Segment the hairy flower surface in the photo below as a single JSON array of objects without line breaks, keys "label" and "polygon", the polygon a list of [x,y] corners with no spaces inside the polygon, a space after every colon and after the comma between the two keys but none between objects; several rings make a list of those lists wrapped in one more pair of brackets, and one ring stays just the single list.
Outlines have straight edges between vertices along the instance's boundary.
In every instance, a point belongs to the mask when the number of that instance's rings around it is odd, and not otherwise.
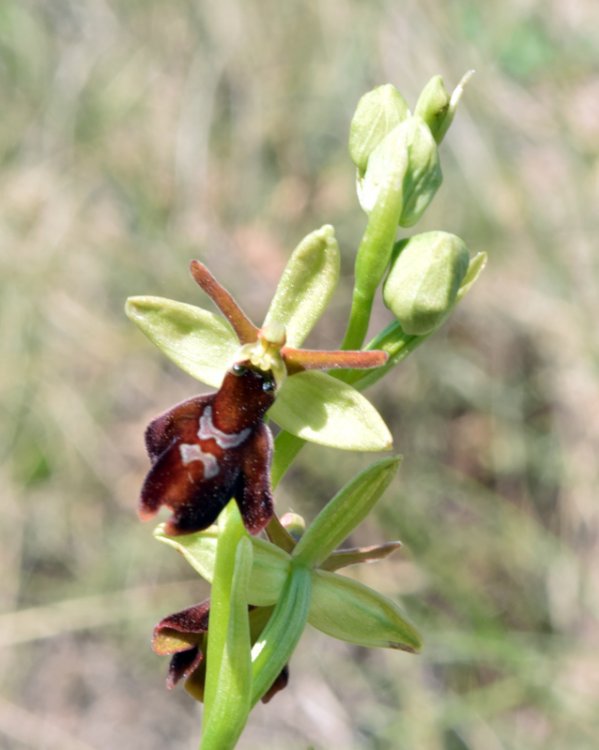
[{"label": "hairy flower surface", "polygon": [[272,375],[246,363],[234,365],[226,375],[220,388],[216,394],[195,397],[177,405],[153,421],[146,430],[146,446],[153,464],[142,488],[139,513],[143,520],[153,517],[163,504],[174,512],[166,527],[169,534],[183,534],[204,529],[212,524],[231,497],[235,497],[246,528],[253,535],[262,530],[272,516],[273,506],[269,472],[272,453],[272,435],[263,421],[264,414],[274,401],[275,382]]}]

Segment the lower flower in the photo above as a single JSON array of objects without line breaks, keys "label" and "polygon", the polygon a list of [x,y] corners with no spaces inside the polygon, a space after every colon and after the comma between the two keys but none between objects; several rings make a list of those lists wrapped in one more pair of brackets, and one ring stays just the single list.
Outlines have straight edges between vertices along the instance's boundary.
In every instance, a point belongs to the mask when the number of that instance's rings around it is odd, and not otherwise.
[{"label": "lower flower", "polygon": [[[185,679],[186,690],[197,700],[203,703],[206,671],[206,659],[210,606],[210,600],[208,599],[198,604],[163,618],[154,628],[152,647],[158,655],[170,655],[171,659],[166,682],[167,688],[172,689],[181,679]],[[252,643],[258,639],[268,620],[272,611],[272,607],[261,607],[249,606],[250,627]],[[286,687],[289,676],[289,666],[285,666],[261,700],[266,704],[279,691]]]}]

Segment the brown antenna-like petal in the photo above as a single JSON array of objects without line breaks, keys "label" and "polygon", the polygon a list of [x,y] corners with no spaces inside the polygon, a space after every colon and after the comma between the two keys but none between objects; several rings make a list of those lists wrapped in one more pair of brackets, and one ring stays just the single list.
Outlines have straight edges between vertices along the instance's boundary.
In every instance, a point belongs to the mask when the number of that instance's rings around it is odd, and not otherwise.
[{"label": "brown antenna-like petal", "polygon": [[388,353],[379,350],[367,351],[337,350],[332,351],[320,350],[298,349],[290,347],[283,347],[281,353],[290,374],[301,370],[314,369],[324,370],[341,369],[367,369],[374,368],[384,365],[388,358]]},{"label": "brown antenna-like petal", "polygon": [[231,324],[242,344],[256,342],[258,335],[258,329],[247,316],[233,297],[214,277],[203,263],[193,259],[190,264],[190,270],[194,279],[202,289],[214,302]]}]

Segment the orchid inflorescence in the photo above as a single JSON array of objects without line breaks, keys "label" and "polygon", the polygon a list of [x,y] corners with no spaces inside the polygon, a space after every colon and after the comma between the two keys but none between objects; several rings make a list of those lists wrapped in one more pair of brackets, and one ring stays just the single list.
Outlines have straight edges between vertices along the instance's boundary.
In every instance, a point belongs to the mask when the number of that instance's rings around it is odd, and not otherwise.
[{"label": "orchid inflorescence", "polygon": [[[397,227],[409,227],[420,218],[442,181],[437,147],[451,123],[467,76],[450,96],[437,75],[425,87],[412,114],[395,86],[380,86],[360,99],[350,130],[350,155],[356,166],[358,197],[369,220],[357,253],[352,307],[342,348],[334,351],[303,349],[301,345],[330,301],[339,276],[339,251],[333,228],[327,225],[307,236],[292,253],[261,327],[254,325],[237,302],[200,261],[191,261],[191,275],[223,315],[159,297],[130,297],[126,313],[167,356],[190,375],[218,390],[183,401],[152,421],[145,432],[146,447],[152,464],[142,488],[138,515],[152,519],[163,505],[172,515],[155,530],[155,538],[175,548],[212,587],[211,598],[164,618],[154,629],[153,650],[172,656],[166,684],[171,687],[183,678],[190,694],[204,703],[202,749],[233,749],[255,702],[268,700],[288,683],[288,663],[307,622],[334,638],[366,646],[419,651],[421,638],[394,601],[336,571],[345,566],[382,559],[400,547],[399,541],[365,548],[337,548],[369,513],[394,477],[401,458],[393,456],[379,460],[346,484],[308,526],[295,513],[277,517],[273,490],[306,440],[345,450],[375,451],[392,449],[392,437],[382,418],[360,391],[382,377],[435,331],[478,277],[487,257],[482,252],[472,258],[460,238],[443,232],[429,232],[396,241]],[[382,282],[384,301],[396,319],[365,345],[374,297]],[[280,430],[274,443],[267,421],[278,423]]]}]

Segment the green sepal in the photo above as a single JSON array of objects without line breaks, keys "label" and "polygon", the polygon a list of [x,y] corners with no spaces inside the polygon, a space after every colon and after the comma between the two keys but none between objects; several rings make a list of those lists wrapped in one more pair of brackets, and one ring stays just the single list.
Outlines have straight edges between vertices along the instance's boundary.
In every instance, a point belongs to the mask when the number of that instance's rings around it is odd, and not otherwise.
[{"label": "green sepal", "polygon": [[[290,563],[290,556],[275,545],[267,541],[245,533],[252,545],[253,551],[252,573],[247,588],[247,597],[249,605],[266,606],[276,603],[287,577]],[[155,538],[179,551],[189,564],[209,583],[213,583],[217,548],[220,531],[215,525],[204,531],[185,535],[169,536],[164,533],[164,525],[160,524],[154,531]]]},{"label": "green sepal", "polygon": [[286,379],[274,404],[267,414],[287,432],[312,442],[341,449],[368,451],[389,450],[392,446],[392,437],[382,418],[369,401],[352,387],[324,373],[315,371],[303,371]]},{"label": "green sepal", "polygon": [[389,191],[401,193],[401,209],[398,215],[398,224],[406,228],[417,222],[432,200],[442,181],[442,176],[436,143],[428,127],[420,117],[410,117],[392,130],[375,149],[370,156],[364,177],[357,182],[359,202],[368,215]]},{"label": "green sepal", "polygon": [[408,168],[405,174],[403,185],[403,206],[399,221],[399,226],[406,227],[414,225],[420,218],[432,200],[442,182],[442,175],[436,143],[428,127],[416,116],[405,122],[405,140],[408,152]]},{"label": "green sepal", "polygon": [[456,301],[460,301],[468,292],[476,281],[484,269],[488,260],[488,256],[486,252],[479,252],[471,259],[466,273],[457,294]]},{"label": "green sepal", "polygon": [[327,503],[307,529],[292,552],[292,559],[296,562],[312,567],[316,567],[327,558],[369,513],[391,482],[402,458],[397,456],[380,460],[361,472],[348,483]]},{"label": "green sepal", "polygon": [[[388,133],[370,154],[366,171],[363,175],[358,174],[356,185],[359,202],[363,210],[370,215],[378,205],[387,203],[392,199],[394,208],[397,205],[397,223],[399,219],[403,204],[403,180],[408,167],[408,159],[405,123],[401,123]],[[396,223],[392,229],[396,229]]]},{"label": "green sepal", "polygon": [[332,226],[326,225],[306,236],[294,250],[281,277],[263,324],[263,330],[274,324],[285,326],[287,346],[295,347],[300,346],[328,304],[337,284],[339,274],[340,260],[339,249]]},{"label": "green sepal", "polygon": [[389,272],[383,288],[383,297],[386,305],[394,313],[406,334],[425,335],[438,327],[454,306],[461,285],[468,271],[470,259],[467,247],[459,237],[445,232],[433,231],[416,235],[396,244]]},{"label": "green sepal", "polygon": [[395,602],[370,588],[352,579],[334,573],[318,570],[312,572],[312,597],[308,621],[313,626],[332,637],[367,647],[386,647],[412,652],[418,652],[422,645],[420,636],[412,624],[408,622]]},{"label": "green sepal", "polygon": [[349,142],[349,151],[351,159],[358,169],[361,176],[365,172],[370,154],[381,141],[392,129],[409,115],[408,104],[395,86],[391,84],[385,84],[375,88],[362,96],[358,103],[350,125]]},{"label": "green sepal", "polygon": [[230,365],[239,347],[239,342],[230,324],[222,317],[198,307],[164,298],[148,296],[129,297],[125,307],[126,314],[157,347],[170,359],[183,370],[196,379],[213,387],[220,387],[225,371]]},{"label": "green sepal", "polygon": [[311,600],[311,573],[306,567],[293,565],[281,595],[266,626],[252,649],[252,671],[253,675],[251,705],[256,704],[271,686],[291,656],[305,627]]},{"label": "green sepal", "polygon": [[230,750],[234,747],[246,723],[249,713],[252,682],[250,628],[249,623],[247,593],[252,567],[252,548],[235,502],[231,501],[221,513],[219,521],[220,531],[211,600],[206,665],[206,678],[204,694],[204,714],[201,750]]}]

